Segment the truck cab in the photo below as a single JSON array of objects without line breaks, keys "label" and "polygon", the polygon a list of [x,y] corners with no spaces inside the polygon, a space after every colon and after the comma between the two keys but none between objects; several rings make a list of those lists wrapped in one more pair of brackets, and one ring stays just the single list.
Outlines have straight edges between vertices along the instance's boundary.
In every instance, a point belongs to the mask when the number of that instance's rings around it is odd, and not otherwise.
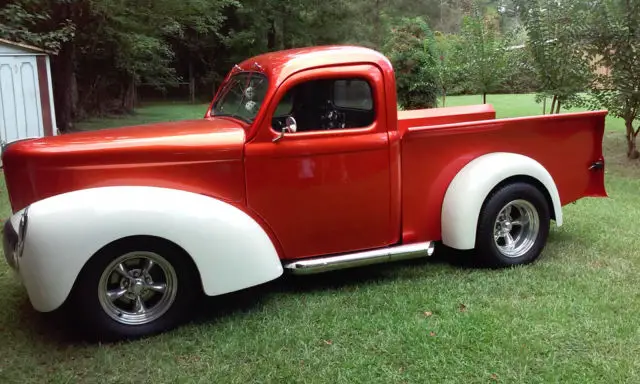
[{"label": "truck cab", "polygon": [[283,259],[294,259],[382,247],[398,242],[400,234],[400,207],[397,139],[395,152],[392,146],[397,129],[395,93],[386,92],[386,85],[395,90],[393,74],[389,62],[367,50],[349,51],[334,49],[307,53],[296,51],[288,53],[285,60],[277,60],[269,54],[241,63],[237,72],[232,73],[207,113],[209,118],[222,117],[241,120],[248,124],[244,156],[247,207],[268,223],[280,245]]}]

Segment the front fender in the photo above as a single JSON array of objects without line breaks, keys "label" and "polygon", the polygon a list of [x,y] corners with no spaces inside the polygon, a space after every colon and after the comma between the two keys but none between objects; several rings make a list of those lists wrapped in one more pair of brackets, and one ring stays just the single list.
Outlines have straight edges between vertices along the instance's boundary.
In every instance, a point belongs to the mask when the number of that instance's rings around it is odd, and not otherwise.
[{"label": "front fender", "polygon": [[520,154],[499,152],[483,155],[471,161],[454,177],[447,190],[444,198],[441,215],[442,233],[442,243],[455,249],[466,250],[473,249],[475,245],[477,224],[480,211],[485,200],[490,192],[501,182],[511,177],[518,176],[524,176],[533,178],[542,184],[551,200],[557,226],[562,226],[562,210],[560,197],[555,183],[549,172],[538,162],[531,158]]},{"label": "front fender", "polygon": [[32,204],[29,209],[23,256],[19,258],[19,272],[35,308],[41,311],[52,311],[64,302],[82,268],[92,255],[107,244],[124,237],[146,235],[164,238],[183,248],[193,260],[201,277],[203,290],[208,295],[218,295],[250,287],[275,279],[282,274],[283,269],[276,250],[269,237],[260,225],[243,211],[229,204],[203,195],[171,189],[150,187],[124,186],[80,190],[51,197]]}]

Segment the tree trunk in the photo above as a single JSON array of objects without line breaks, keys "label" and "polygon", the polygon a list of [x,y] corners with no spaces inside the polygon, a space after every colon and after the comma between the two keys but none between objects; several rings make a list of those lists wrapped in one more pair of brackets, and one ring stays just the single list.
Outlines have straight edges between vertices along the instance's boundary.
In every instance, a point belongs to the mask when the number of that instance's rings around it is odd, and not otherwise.
[{"label": "tree trunk", "polygon": [[289,15],[288,11],[285,10],[284,14],[281,21],[281,40],[279,46],[280,44],[280,50],[292,48],[291,41],[291,36],[288,31],[288,25],[287,20],[289,19]]},{"label": "tree trunk", "polygon": [[54,99],[57,125],[61,132],[67,132],[73,128],[73,123],[76,113],[76,105],[73,100],[78,98],[74,97],[75,71],[75,44],[71,41],[63,44],[59,53],[51,57],[52,67],[53,94]]},{"label": "tree trunk", "polygon": [[542,114],[545,115],[546,113],[546,102],[547,100],[546,95],[543,100],[543,109]]},{"label": "tree trunk", "polygon": [[193,72],[193,64],[191,60],[189,62],[189,89],[190,101],[192,104],[195,103],[195,80]]},{"label": "tree trunk", "polygon": [[627,157],[630,159],[636,159],[640,158],[640,153],[637,147],[637,136],[640,131],[640,127],[638,130],[634,130],[633,125],[633,120],[625,119],[626,135],[627,143],[628,147],[627,152]]},{"label": "tree trunk", "polygon": [[276,46],[276,23],[274,18],[270,17],[268,22],[269,24],[269,28],[267,34],[267,51],[271,51],[275,50]]},{"label": "tree trunk", "polygon": [[483,92],[483,104],[486,104],[487,94]]},{"label": "tree trunk", "polygon": [[558,114],[560,113],[561,101],[559,100],[557,101],[556,112],[554,113]]},{"label": "tree trunk", "polygon": [[131,76],[126,83],[122,99],[122,106],[125,112],[133,112],[135,105],[135,81],[133,76]]},{"label": "tree trunk", "polygon": [[373,29],[374,39],[374,43],[376,47],[381,48],[382,46],[381,23],[381,0],[376,0],[374,10],[374,24]]},{"label": "tree trunk", "polygon": [[556,103],[556,99],[557,97],[555,94],[552,99],[552,102],[550,110],[550,114],[553,114]]},{"label": "tree trunk", "polygon": [[446,105],[446,88],[443,88],[443,107],[447,106]]}]

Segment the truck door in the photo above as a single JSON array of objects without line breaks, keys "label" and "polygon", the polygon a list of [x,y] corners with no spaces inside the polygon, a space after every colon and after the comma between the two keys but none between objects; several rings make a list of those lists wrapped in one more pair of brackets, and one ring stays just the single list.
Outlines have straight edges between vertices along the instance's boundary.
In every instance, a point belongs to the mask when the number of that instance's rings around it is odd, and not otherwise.
[{"label": "truck door", "polygon": [[[245,159],[248,206],[268,223],[283,247],[284,258],[290,259],[348,252],[385,246],[398,241],[400,229],[392,219],[392,199],[391,182],[395,174],[390,169],[390,149],[386,123],[383,77],[377,66],[358,65],[305,71],[288,78],[275,92],[256,136],[245,147]],[[282,134],[293,127],[295,131]]]}]

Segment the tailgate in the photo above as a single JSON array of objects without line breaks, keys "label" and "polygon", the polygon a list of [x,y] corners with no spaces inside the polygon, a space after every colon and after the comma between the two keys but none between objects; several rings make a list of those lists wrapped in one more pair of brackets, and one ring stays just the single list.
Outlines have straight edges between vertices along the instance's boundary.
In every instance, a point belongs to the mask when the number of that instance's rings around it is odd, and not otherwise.
[{"label": "tailgate", "polygon": [[[539,160],[550,172],[558,188],[562,204],[564,205],[585,197],[606,197],[603,146],[606,112],[588,112],[583,114],[571,114],[562,119],[562,115],[553,115],[556,121],[550,120],[559,132],[554,135],[552,132],[547,133],[552,137],[556,136],[563,141],[556,143],[549,142],[549,146],[554,146],[557,152],[556,158],[549,158],[543,154],[539,155],[542,161]],[[546,132],[546,129],[541,129],[541,132]]]}]

